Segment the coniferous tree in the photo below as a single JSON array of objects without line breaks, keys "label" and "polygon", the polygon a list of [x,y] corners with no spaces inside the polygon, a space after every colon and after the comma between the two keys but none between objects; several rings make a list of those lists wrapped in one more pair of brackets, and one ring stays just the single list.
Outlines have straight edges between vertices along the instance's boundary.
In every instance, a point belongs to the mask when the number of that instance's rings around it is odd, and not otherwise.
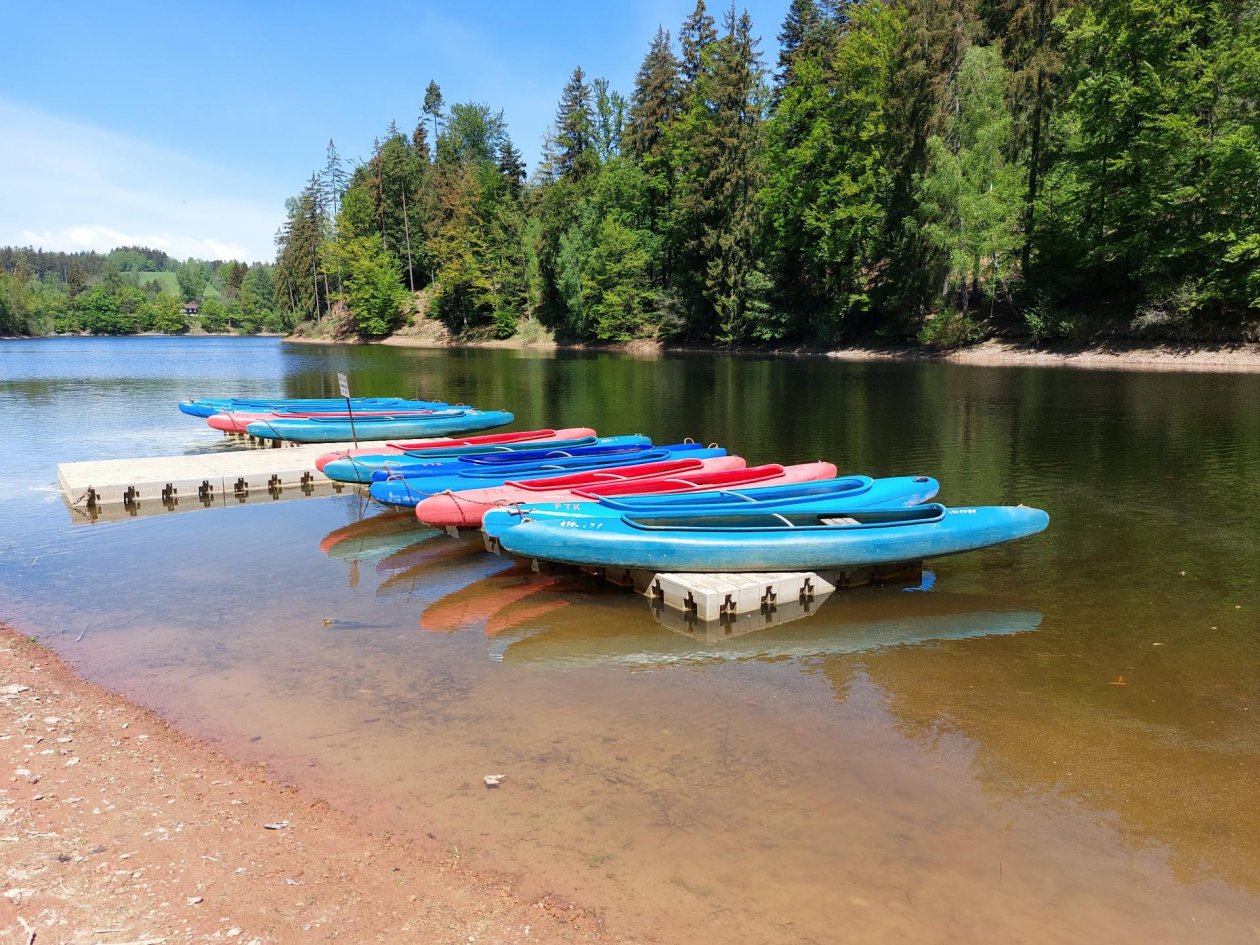
[{"label": "coniferous tree", "polygon": [[498,170],[506,182],[511,196],[519,198],[526,176],[526,167],[522,155],[509,138],[505,136],[499,148]]},{"label": "coniferous tree", "polygon": [[825,18],[816,0],[791,0],[788,12],[778,36],[780,48],[777,71],[774,76],[774,102],[777,103],[781,90],[789,80],[793,62],[811,37],[815,36]]},{"label": "coniferous tree", "polygon": [[797,56],[768,130],[767,183],[762,195],[776,285],[776,308],[794,319],[784,330],[812,340],[835,342],[848,320],[871,312],[870,285],[879,261],[878,247],[891,183],[887,113],[892,64],[905,16],[891,5],[858,4],[842,28],[827,28]]},{"label": "coniferous tree", "polygon": [[[669,32],[659,27],[637,74],[625,134],[625,153],[642,168],[648,196],[648,223],[656,231],[662,230],[674,197],[675,174],[672,156],[671,130],[680,110],[680,64],[672,50]],[[658,287],[663,288],[668,282],[671,269],[671,254],[665,250],[654,255],[651,264]]]},{"label": "coniferous tree", "polygon": [[568,179],[580,178],[594,169],[597,163],[595,152],[595,122],[590,87],[586,82],[585,74],[580,66],[575,68],[563,91],[557,110],[555,125],[547,145],[547,164],[553,176]]},{"label": "coniferous tree", "polygon": [[627,102],[621,94],[611,88],[609,81],[605,78],[596,78],[592,84],[594,92],[593,127],[593,148],[600,162],[607,162],[621,153],[622,143],[627,107]]},{"label": "coniferous tree", "polygon": [[441,90],[436,81],[431,79],[426,88],[422,108],[423,113],[429,116],[433,123],[433,137],[436,144],[439,138],[439,122],[442,118],[442,112],[444,100]]},{"label": "coniferous tree", "polygon": [[717,32],[713,18],[708,12],[704,0],[697,0],[696,6],[680,28],[679,37],[682,55],[680,65],[682,83],[689,89],[694,87],[704,68],[704,55],[707,48],[717,40]]}]

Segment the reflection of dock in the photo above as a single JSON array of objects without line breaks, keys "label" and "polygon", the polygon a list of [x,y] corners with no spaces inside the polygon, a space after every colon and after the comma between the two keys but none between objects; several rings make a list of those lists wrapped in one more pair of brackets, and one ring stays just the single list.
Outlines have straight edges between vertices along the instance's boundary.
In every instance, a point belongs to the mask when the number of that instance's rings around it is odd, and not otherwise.
[{"label": "reflection of dock", "polygon": [[858,602],[857,607],[830,608],[807,621],[787,622],[807,613],[802,604],[784,607],[784,620],[775,625],[757,622],[758,614],[726,623],[694,623],[680,614],[662,613],[664,627],[653,623],[549,614],[546,620],[524,621],[488,641],[489,656],[502,662],[551,669],[605,666],[641,669],[702,662],[797,659],[847,655],[882,648],[1032,632],[1040,628],[1041,613],[1000,609],[1002,602],[962,595],[930,594],[890,600],[882,594],[876,602]]},{"label": "reflection of dock", "polygon": [[838,588],[855,588],[871,584],[920,582],[923,573],[921,561],[807,572],[721,573],[661,573],[636,569],[584,568],[533,561],[534,570],[549,574],[583,573],[617,586],[630,587],[650,597],[656,606],[674,609],[690,619],[705,622],[730,622],[743,615],[768,614],[789,603],[807,604],[817,598],[824,598]]},{"label": "reflection of dock", "polygon": [[143,514],[200,509],[340,492],[345,486],[328,479],[314,467],[316,458],[333,450],[349,448],[352,444],[314,444],[278,449],[244,449],[173,456],[64,463],[57,467],[62,494],[76,522],[132,517]]},{"label": "reflection of dock", "polygon": [[776,602],[766,601],[742,611],[725,610],[715,619],[699,619],[694,611],[667,607],[654,599],[652,609],[658,623],[665,627],[687,635],[703,642],[713,644],[747,633],[780,625],[812,615],[831,596],[832,590],[823,590],[818,590],[808,595],[802,594],[796,598],[785,598]]}]

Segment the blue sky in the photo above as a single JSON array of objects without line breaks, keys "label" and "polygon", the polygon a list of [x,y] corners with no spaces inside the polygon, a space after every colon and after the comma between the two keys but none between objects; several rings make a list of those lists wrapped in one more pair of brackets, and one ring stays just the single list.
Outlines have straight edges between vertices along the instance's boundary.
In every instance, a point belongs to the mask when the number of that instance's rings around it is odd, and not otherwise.
[{"label": "blue sky", "polygon": [[[479,101],[504,110],[512,138],[533,167],[564,83],[576,64],[628,95],[636,72],[659,22],[674,34],[695,0],[646,0],[640,3],[523,2],[444,3],[385,0],[369,4],[313,2],[123,3],[69,1],[56,4],[9,3],[2,18],[6,51],[0,58],[0,244],[32,244],[50,249],[107,249],[122,243],[142,243],[185,255],[271,259],[273,233],[283,218],[283,204],[323,162],[326,143],[332,137],[344,157],[362,158],[392,119],[405,129],[414,125],[429,78],[437,79],[447,101]],[[777,55],[776,39],[789,0],[751,0],[748,4],[769,67]],[[719,21],[723,7],[709,4]]]}]

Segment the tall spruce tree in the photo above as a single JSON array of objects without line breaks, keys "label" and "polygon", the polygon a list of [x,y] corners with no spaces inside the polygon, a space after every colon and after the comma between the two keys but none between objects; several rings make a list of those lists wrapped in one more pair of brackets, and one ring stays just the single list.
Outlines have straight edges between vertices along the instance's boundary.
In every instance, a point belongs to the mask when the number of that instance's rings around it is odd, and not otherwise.
[{"label": "tall spruce tree", "polygon": [[[679,113],[681,97],[680,64],[671,47],[669,32],[659,27],[637,73],[625,135],[625,153],[642,168],[647,194],[648,226],[659,232],[664,228],[674,196],[675,178],[672,144],[672,127]],[[650,265],[657,288],[663,289],[668,284],[672,267],[672,254],[666,249],[653,255]]]},{"label": "tall spruce tree", "polygon": [[547,165],[555,178],[579,179],[597,166],[595,151],[595,120],[592,104],[591,87],[587,84],[585,74],[580,66],[575,68],[564,88],[557,109],[555,124],[547,143]]}]

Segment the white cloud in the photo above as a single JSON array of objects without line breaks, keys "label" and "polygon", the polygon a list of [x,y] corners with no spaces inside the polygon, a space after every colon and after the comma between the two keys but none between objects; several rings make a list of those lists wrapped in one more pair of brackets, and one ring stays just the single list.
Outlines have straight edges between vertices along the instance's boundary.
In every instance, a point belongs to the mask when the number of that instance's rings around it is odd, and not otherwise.
[{"label": "white cloud", "polygon": [[4,145],[0,149],[0,244],[36,245],[48,249],[108,249],[118,245],[149,245],[179,257],[267,259],[273,255],[272,236],[284,217],[283,196],[263,193],[251,177],[191,156],[164,150],[146,142],[89,125],[68,121],[0,100],[0,128],[4,128]]},{"label": "white cloud", "polygon": [[212,259],[255,259],[259,257],[242,244],[210,238],[196,238],[170,233],[128,233],[101,225],[76,225],[57,231],[21,230],[17,240],[18,244],[55,248],[69,251],[92,250],[104,252],[119,246],[143,246],[163,250],[170,256],[181,259],[189,257]]}]

